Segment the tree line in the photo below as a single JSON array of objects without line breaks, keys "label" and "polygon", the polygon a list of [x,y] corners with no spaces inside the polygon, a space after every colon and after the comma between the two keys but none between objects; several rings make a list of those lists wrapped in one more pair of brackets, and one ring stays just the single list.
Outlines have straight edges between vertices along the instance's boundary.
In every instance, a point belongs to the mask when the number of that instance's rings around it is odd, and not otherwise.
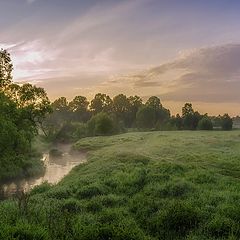
[{"label": "tree line", "polygon": [[231,117],[227,114],[211,117],[206,114],[201,114],[194,110],[191,103],[187,103],[183,106],[181,115],[172,116],[169,109],[165,108],[162,104],[159,97],[152,96],[144,103],[141,97],[137,96],[127,96],[123,94],[119,94],[112,98],[106,94],[101,93],[97,93],[90,102],[85,96],[77,96],[71,101],[67,101],[66,97],[60,97],[51,103],[52,113],[47,116],[41,127],[45,135],[52,140],[56,139],[60,140],[77,139],[88,136],[105,135],[110,135],[126,131],[130,129],[139,131],[150,130],[211,130],[214,128],[225,130],[231,130],[233,123]]}]

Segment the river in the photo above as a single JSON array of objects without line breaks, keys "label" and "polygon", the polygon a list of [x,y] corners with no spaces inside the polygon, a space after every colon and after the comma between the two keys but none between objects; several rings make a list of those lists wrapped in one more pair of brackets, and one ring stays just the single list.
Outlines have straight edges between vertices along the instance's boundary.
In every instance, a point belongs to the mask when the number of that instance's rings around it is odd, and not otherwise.
[{"label": "river", "polygon": [[65,176],[70,172],[72,168],[82,163],[86,162],[86,154],[84,153],[71,151],[71,145],[65,144],[59,144],[53,147],[61,152],[63,154],[60,156],[52,156],[47,152],[43,154],[42,161],[44,161],[45,171],[43,175],[39,177],[35,177],[22,179],[12,180],[0,185],[0,195],[1,199],[5,199],[14,196],[18,192],[24,191],[25,192],[30,190],[34,187],[46,181],[52,184],[56,184]]}]

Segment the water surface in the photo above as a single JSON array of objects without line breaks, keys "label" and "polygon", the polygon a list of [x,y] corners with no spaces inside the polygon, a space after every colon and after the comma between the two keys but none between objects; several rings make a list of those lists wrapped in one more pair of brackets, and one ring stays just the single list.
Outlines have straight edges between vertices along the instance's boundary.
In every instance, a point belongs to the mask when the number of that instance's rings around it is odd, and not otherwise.
[{"label": "water surface", "polygon": [[21,179],[10,181],[0,185],[0,192],[1,198],[8,198],[15,195],[16,193],[24,191],[24,192],[28,191],[34,187],[46,181],[52,184],[56,184],[66,175],[71,171],[71,169],[81,163],[84,163],[86,160],[86,154],[78,152],[71,151],[71,146],[66,144],[59,144],[54,147],[63,153],[61,156],[51,156],[48,152],[43,154],[43,159],[46,169],[43,176],[37,177]]}]

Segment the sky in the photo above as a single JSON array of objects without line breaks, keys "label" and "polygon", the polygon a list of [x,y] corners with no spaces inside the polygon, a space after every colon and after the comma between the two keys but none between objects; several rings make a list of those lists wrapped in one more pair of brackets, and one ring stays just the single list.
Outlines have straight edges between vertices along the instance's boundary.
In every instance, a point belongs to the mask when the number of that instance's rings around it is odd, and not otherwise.
[{"label": "sky", "polygon": [[140,95],[144,100],[153,95],[160,97],[164,106],[169,108],[173,114],[181,112],[181,108],[185,102],[192,102],[194,108],[202,113],[217,114],[222,114],[227,112],[232,115],[240,115],[240,0],[234,0],[89,0],[0,0],[0,48],[6,49],[10,52],[14,66],[13,78],[18,83],[29,82],[45,88],[51,100],[64,95],[70,100],[77,95],[84,95],[90,99],[98,92],[106,93],[112,96],[122,93],[129,95]]}]

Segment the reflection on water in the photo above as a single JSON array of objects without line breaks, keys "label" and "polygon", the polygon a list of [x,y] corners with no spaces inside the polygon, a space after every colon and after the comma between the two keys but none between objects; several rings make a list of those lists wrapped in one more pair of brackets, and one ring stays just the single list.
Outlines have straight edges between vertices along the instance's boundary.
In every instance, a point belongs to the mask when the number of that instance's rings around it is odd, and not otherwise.
[{"label": "reflection on water", "polygon": [[66,174],[68,174],[71,169],[77,165],[86,161],[86,155],[83,153],[75,152],[71,152],[70,145],[62,144],[55,147],[63,152],[62,156],[56,157],[51,156],[47,153],[43,154],[43,160],[46,167],[46,170],[43,176],[34,178],[28,179],[15,180],[4,184],[1,184],[0,189],[0,194],[1,198],[5,198],[13,196],[20,191],[28,191],[34,187],[46,181],[52,184],[59,182]]}]

